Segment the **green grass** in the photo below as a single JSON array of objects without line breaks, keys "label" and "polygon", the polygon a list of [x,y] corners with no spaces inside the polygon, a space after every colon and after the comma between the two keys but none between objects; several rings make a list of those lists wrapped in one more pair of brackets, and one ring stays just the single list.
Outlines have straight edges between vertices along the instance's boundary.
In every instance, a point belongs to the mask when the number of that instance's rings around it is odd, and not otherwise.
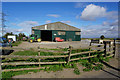
[{"label": "green grass", "polygon": [[[29,72],[34,72],[34,73],[38,72],[42,70],[45,70],[43,69],[36,69],[34,70],[30,70],[18,71],[12,71],[6,72],[2,72],[2,77],[3,79],[6,78],[10,78],[17,75],[26,74]],[[7,80],[8,79],[6,79],[6,80]]]},{"label": "green grass", "polygon": [[51,71],[55,72],[58,71],[62,71],[64,67],[63,68],[62,64],[58,65],[53,65],[49,67],[45,67],[45,70],[43,70],[48,72]]},{"label": "green grass", "polygon": [[[28,50],[24,51],[20,51],[11,53],[14,55],[20,55],[23,56],[21,55],[27,56],[31,56],[35,55],[33,56],[38,56],[38,52],[37,51]],[[55,53],[49,52],[40,52],[41,57],[42,56],[46,56],[55,55]],[[57,54],[56,53],[56,55],[57,55]]]},{"label": "green grass", "polygon": [[89,51],[89,49],[73,49],[72,51],[72,55],[74,53],[76,53],[82,52]]},{"label": "green grass", "polygon": [[17,46],[23,42],[21,41],[17,41],[14,43],[12,43],[12,46]]},{"label": "green grass", "polygon": [[[99,62],[99,59],[97,58],[91,58],[89,59],[84,59],[84,60],[82,59],[70,62],[68,63],[70,64],[62,64],[46,65],[41,65],[41,67],[45,67],[44,71],[50,72],[51,71],[60,71],[64,69],[65,68],[74,68],[74,73],[78,75],[80,74],[80,72],[78,68],[77,67],[76,63],[80,63],[81,64],[86,68],[82,70],[85,71],[92,71],[94,68],[94,70],[98,70],[102,69],[103,66],[101,64],[99,65],[94,66],[93,68],[92,64],[93,66],[93,63]],[[2,73],[4,78],[6,77],[6,76],[10,78],[10,77],[21,74],[25,74],[32,71],[35,72],[41,71],[39,70],[26,70],[24,71],[14,71],[16,72],[11,71],[7,72],[8,73],[4,72]],[[35,55],[33,56],[38,56],[38,52],[36,51],[30,50],[26,50],[28,51],[20,51],[12,53],[12,55],[22,55],[31,56]],[[2,69],[11,69],[26,68],[32,68],[30,67],[34,68],[40,66],[38,65],[28,65],[10,66],[6,65],[8,66],[2,66]],[[38,62],[38,59],[34,59],[30,58],[26,60],[21,59],[17,58],[12,58],[11,60],[7,59],[2,60],[2,62],[12,62],[19,61],[34,62]],[[41,59],[41,62],[46,62],[50,61],[48,62],[61,61],[67,61],[67,58],[47,58],[45,59]],[[43,56],[57,55],[59,54],[57,53],[56,54],[51,52],[40,52],[40,55]],[[72,54],[86,51],[89,51],[89,49],[75,49],[77,50],[73,50],[72,53]],[[72,56],[71,59],[76,58],[89,56],[87,55],[89,54],[86,54],[82,55]],[[110,59],[108,58],[106,58],[100,57],[100,59],[107,61]],[[99,52],[95,52],[97,53],[93,53],[90,55],[98,55]],[[59,55],[63,55],[64,54],[60,54]],[[102,54],[101,52],[100,54]]]},{"label": "green grass", "polygon": [[[22,75],[27,73],[30,72],[37,72],[41,70],[47,71],[48,72],[52,71],[56,72],[57,71],[61,71],[65,68],[74,68],[74,73],[77,75],[81,74],[80,73],[79,69],[77,68],[76,61],[72,61],[74,62],[70,62],[69,64],[61,64],[47,65],[41,65],[41,67],[45,67],[45,69],[35,70],[30,70],[20,71],[16,71],[2,72],[2,77],[5,78],[10,78],[14,76],[22,74]],[[97,70],[101,70],[103,67],[103,65],[101,64],[99,64],[93,67],[91,61],[90,64],[88,59],[83,59],[85,60],[80,59],[80,60],[77,61],[80,62],[83,66],[87,67],[82,70],[85,71],[92,71],[93,69],[97,71]],[[10,69],[25,68],[38,67],[38,65],[26,65],[22,66],[4,66],[1,68],[6,69]]]},{"label": "green grass", "polygon": [[14,69],[27,68],[32,68],[39,67],[39,65],[18,65],[14,66],[10,65],[5,65],[1,67],[3,68],[1,69]]},{"label": "green grass", "polygon": [[[19,75],[23,74],[21,75],[26,74],[29,72],[38,72],[42,70],[49,72],[52,71],[56,72],[57,71],[61,71],[65,68],[76,68],[76,64],[71,65],[69,64],[54,64],[52,65],[41,65],[41,67],[45,67],[45,69],[41,69],[37,70],[38,69],[33,70],[29,70],[19,71],[12,71],[6,72],[2,72],[2,77],[4,78],[10,78],[17,75]],[[13,66],[6,66],[7,70],[9,68],[10,69],[23,68],[23,66],[15,66],[17,67]],[[34,66],[36,65],[30,65],[32,66],[25,65],[24,68],[37,67],[38,67],[38,65]],[[6,79],[6,80],[7,80],[8,79]]]},{"label": "green grass", "polygon": [[[38,55],[38,52],[36,51],[31,50],[28,50],[24,51],[20,51],[11,53],[14,55],[26,55],[27,56]],[[40,52],[40,55],[43,56],[56,55],[64,55],[62,53],[58,53],[48,52]],[[87,51],[89,51],[89,49],[75,49],[77,50],[72,50],[72,54],[75,53]],[[66,51],[66,50],[65,49],[65,51]]]},{"label": "green grass", "polygon": [[97,71],[102,69],[103,67],[103,65],[102,64],[98,64],[94,66],[93,69]]},{"label": "green grass", "polygon": [[50,50],[61,51],[67,51],[67,48],[63,48],[65,49],[48,49]]},{"label": "green grass", "polygon": [[57,51],[67,51],[67,48],[61,49],[55,49],[57,48],[51,49],[45,48],[41,48],[39,49],[44,49]]}]

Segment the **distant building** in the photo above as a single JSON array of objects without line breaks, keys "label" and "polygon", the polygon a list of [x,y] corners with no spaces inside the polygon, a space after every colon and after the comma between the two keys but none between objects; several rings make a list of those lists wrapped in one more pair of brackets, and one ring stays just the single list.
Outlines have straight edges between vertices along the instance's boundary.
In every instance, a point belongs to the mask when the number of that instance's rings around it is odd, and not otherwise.
[{"label": "distant building", "polygon": [[14,40],[12,41],[16,41],[16,36],[14,35],[8,35],[7,38],[10,39],[10,38]]},{"label": "distant building", "polygon": [[77,28],[61,22],[54,22],[56,23],[51,23],[43,25],[32,27],[32,34],[38,35],[37,36],[37,37],[42,39],[42,41],[54,41],[55,37],[60,37],[60,38],[65,40],[66,41],[80,41],[81,39],[81,30]]}]

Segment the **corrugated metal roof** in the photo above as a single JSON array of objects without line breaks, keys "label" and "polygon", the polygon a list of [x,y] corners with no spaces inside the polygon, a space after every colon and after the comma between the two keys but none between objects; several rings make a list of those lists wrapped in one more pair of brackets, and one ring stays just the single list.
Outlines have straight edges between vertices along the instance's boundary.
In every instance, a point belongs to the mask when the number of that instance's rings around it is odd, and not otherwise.
[{"label": "corrugated metal roof", "polygon": [[55,23],[51,23],[38,26],[32,27],[32,29],[45,30],[60,30],[73,31],[82,31],[80,29],[73,26],[71,26],[67,24],[60,22],[53,22]]}]

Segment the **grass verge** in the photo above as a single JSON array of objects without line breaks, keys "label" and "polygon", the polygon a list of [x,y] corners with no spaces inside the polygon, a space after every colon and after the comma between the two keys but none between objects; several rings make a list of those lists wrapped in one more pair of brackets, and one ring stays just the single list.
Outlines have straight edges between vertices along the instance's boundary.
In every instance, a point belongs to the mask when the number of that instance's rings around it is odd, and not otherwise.
[{"label": "grass verge", "polygon": [[12,43],[12,46],[17,46],[23,42],[21,41],[17,41],[14,43]]}]

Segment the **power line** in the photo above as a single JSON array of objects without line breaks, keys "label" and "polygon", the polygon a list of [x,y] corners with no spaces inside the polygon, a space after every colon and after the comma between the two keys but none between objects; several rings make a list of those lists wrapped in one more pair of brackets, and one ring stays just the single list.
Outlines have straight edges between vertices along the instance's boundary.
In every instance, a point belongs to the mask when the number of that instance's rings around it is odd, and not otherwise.
[{"label": "power line", "polygon": [[1,13],[2,17],[1,15],[2,19],[1,18],[2,22],[1,20],[2,24],[2,35],[4,35],[4,33],[6,30],[5,29],[7,26],[5,24],[6,21],[5,16],[7,16],[5,13]]}]

